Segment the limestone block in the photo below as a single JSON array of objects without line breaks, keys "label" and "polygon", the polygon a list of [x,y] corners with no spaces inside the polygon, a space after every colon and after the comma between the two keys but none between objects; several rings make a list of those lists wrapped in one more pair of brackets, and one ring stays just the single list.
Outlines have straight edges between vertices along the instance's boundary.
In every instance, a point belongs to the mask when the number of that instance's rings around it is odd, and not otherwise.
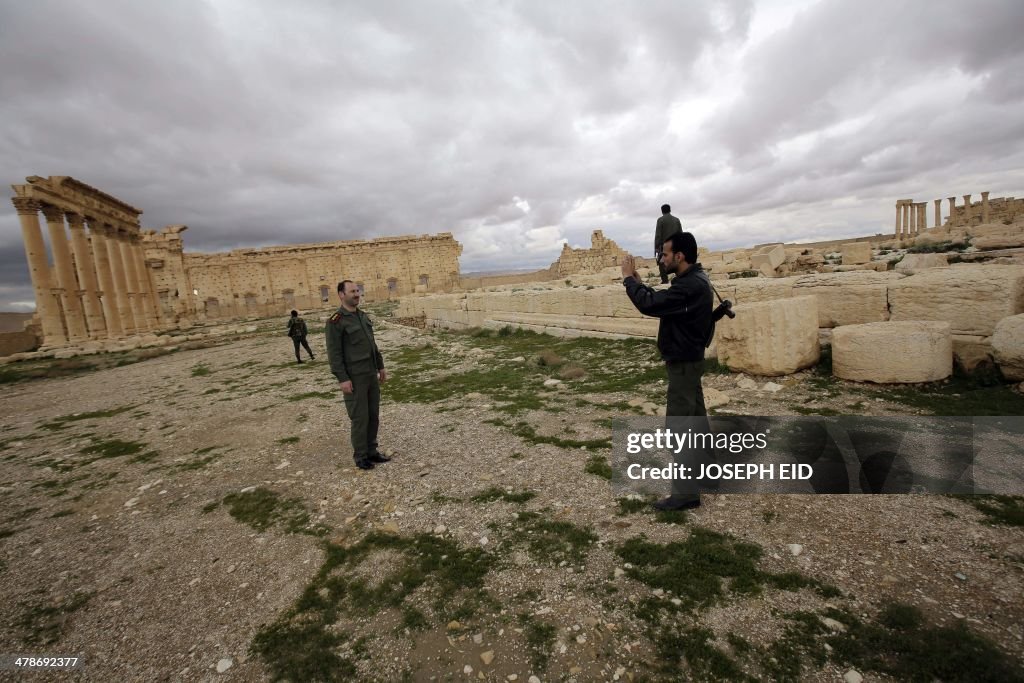
[{"label": "limestone block", "polygon": [[1024,233],[1014,235],[1010,235],[979,237],[975,238],[971,243],[972,246],[980,250],[989,250],[1015,248],[1024,247]]},{"label": "limestone block", "polygon": [[1004,318],[997,323],[991,340],[994,358],[1005,378],[1012,381],[1019,381],[1024,380],[1024,315],[1015,315]]},{"label": "limestone block", "polygon": [[941,380],[952,375],[953,359],[951,330],[948,323],[928,321],[905,321],[901,322],[879,322],[837,327],[833,332],[832,344],[833,374],[842,379],[880,383],[915,383]]},{"label": "limestone block", "polygon": [[613,297],[622,297],[624,288],[620,285],[611,285],[613,286],[597,287],[591,290],[584,290],[583,295],[583,312],[589,316],[598,316],[611,317],[613,313],[612,301]]},{"label": "limestone block", "polygon": [[817,363],[820,355],[817,301],[812,295],[740,305],[735,307],[736,317],[732,319],[723,318],[716,327],[718,359],[733,371],[766,376],[775,376],[789,374]]},{"label": "limestone block", "polygon": [[888,299],[888,284],[905,277],[896,273],[878,273],[871,271],[851,271],[853,272],[811,274],[800,276],[793,285],[793,295],[813,295],[817,298],[819,321],[819,327],[830,328],[839,326],[889,320]]},{"label": "limestone block", "polygon": [[903,258],[895,267],[896,272],[903,273],[909,275],[928,268],[948,267],[948,258],[946,254],[936,253],[929,253],[915,254],[907,253]]},{"label": "limestone block", "polygon": [[780,244],[766,246],[759,249],[750,257],[750,262],[753,269],[765,271],[772,271],[786,261],[786,253],[784,247]]},{"label": "limestone block", "polygon": [[725,268],[725,272],[730,273],[744,271],[753,269],[750,260],[744,259],[735,259],[730,262],[726,262]]},{"label": "limestone block", "polygon": [[807,255],[802,254],[796,258],[796,262],[798,265],[811,267],[820,265],[825,263],[824,257],[819,253],[805,254]]},{"label": "limestone block", "polygon": [[734,303],[742,304],[760,302],[793,297],[793,285],[799,277],[794,276],[787,278],[762,279],[758,278],[741,278],[730,281],[733,286],[733,297],[726,297],[726,293],[719,289],[723,297],[732,298]]},{"label": "limestone block", "polygon": [[615,317],[624,318],[640,318],[644,316],[637,310],[629,298],[626,293],[625,287],[620,285],[618,295],[613,293],[610,297],[609,301],[611,308],[611,315]]},{"label": "limestone block", "polygon": [[841,261],[842,265],[848,265],[863,264],[871,261],[871,247],[869,242],[853,242],[841,245]]},{"label": "limestone block", "polygon": [[966,371],[971,372],[983,366],[990,366],[993,362],[991,337],[986,337],[974,335],[953,335],[952,340],[954,360]]},{"label": "limestone block", "polygon": [[922,320],[943,321],[950,323],[953,334],[990,336],[1002,318],[1024,312],[1024,266],[970,265],[965,264],[942,269],[928,269],[889,284],[890,321]]}]

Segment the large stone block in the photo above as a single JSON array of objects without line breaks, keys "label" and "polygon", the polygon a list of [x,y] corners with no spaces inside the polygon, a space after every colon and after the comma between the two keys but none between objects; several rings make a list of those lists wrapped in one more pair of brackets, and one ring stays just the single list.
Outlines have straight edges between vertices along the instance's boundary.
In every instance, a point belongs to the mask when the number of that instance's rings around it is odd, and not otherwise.
[{"label": "large stone block", "polygon": [[932,253],[912,254],[908,253],[896,264],[895,269],[897,272],[909,275],[925,269],[932,268],[948,267],[948,258],[946,254],[940,253]]},{"label": "large stone block", "polygon": [[949,322],[954,334],[990,336],[1001,319],[1024,312],[1024,267],[1004,265],[958,265],[947,268],[926,270],[889,284],[890,321],[924,320]]},{"label": "large stone block", "polygon": [[833,330],[832,345],[833,374],[842,379],[880,383],[915,383],[941,380],[951,375],[953,364],[952,337],[949,324],[944,322],[922,321],[880,322],[838,327]]},{"label": "large stone block", "polygon": [[774,245],[768,245],[759,249],[751,256],[750,261],[752,268],[763,272],[768,271],[772,271],[786,261],[786,253],[784,247],[779,243]]},{"label": "large stone block", "polygon": [[1024,315],[1015,315],[1004,318],[997,323],[992,338],[993,354],[998,365],[1005,378],[1014,381],[1024,381]]},{"label": "large stone block", "polygon": [[964,370],[970,372],[984,366],[991,366],[993,361],[992,352],[991,337],[985,337],[973,335],[953,335],[952,340],[954,360]]},{"label": "large stone block", "polygon": [[789,374],[816,364],[820,356],[817,301],[812,295],[741,305],[735,307],[736,317],[730,320],[723,317],[716,328],[718,359],[732,370],[758,375],[773,376]]},{"label": "large stone block", "polygon": [[793,295],[815,295],[818,305],[819,327],[828,328],[847,325],[889,320],[888,299],[888,284],[905,277],[896,273],[877,273],[873,271],[850,271],[852,272],[811,274],[799,277],[793,285]]},{"label": "large stone block", "polygon": [[[740,278],[730,281],[733,293],[732,299],[734,303],[741,304],[753,303],[788,298],[793,296],[793,286],[798,278],[794,277],[765,279],[757,278]],[[725,293],[719,288],[720,293],[725,297]]]},{"label": "large stone block", "polygon": [[842,265],[852,265],[868,263],[871,259],[871,245],[867,242],[854,242],[843,244],[840,249]]}]

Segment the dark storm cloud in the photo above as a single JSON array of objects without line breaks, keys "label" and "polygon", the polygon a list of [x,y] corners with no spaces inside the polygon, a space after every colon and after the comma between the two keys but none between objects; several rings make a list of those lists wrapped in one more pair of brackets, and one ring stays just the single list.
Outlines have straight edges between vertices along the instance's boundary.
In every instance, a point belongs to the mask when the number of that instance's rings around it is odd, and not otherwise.
[{"label": "dark storm cloud", "polygon": [[[659,204],[669,200],[688,225],[702,226],[721,246],[755,233],[760,241],[826,232],[851,234],[880,224],[893,200],[912,192],[941,195],[1024,187],[1021,130],[1022,4],[1009,0],[960,5],[819,1],[790,15],[787,6],[749,0],[533,2],[196,2],[152,3],[112,0],[90,3],[41,1],[0,5],[0,180],[15,184],[28,175],[71,175],[143,209],[144,227],[186,223],[188,251],[450,231],[464,244],[463,270],[545,266],[557,257],[562,240],[584,247],[594,228],[645,255]],[[0,288],[0,309],[30,294],[16,215],[0,210]],[[757,20],[777,15],[774,34]],[[828,202],[843,198],[845,209],[829,213]]]}]

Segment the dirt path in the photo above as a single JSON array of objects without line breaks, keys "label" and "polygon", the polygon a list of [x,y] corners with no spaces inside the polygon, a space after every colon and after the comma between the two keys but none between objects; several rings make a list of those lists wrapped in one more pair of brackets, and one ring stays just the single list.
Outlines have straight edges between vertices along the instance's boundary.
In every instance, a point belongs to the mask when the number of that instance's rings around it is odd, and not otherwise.
[{"label": "dirt path", "polygon": [[[536,373],[535,360],[489,339],[429,333],[382,323],[378,338],[395,378],[382,410],[382,446],[396,453],[394,461],[367,473],[352,468],[346,419],[327,367],[320,333],[310,338],[318,361],[297,366],[284,336],[256,336],[214,348],[186,351],[81,376],[7,384],[0,400],[0,526],[4,619],[0,627],[0,652],[30,655],[82,655],[84,668],[51,676],[73,680],[262,680],[274,677],[385,680],[647,680],[683,665],[698,678],[837,680],[852,666],[866,674],[872,665],[858,648],[883,635],[881,610],[895,601],[919,607],[926,621],[903,630],[907,638],[949,634],[960,623],[1004,654],[1019,678],[1024,650],[1024,537],[1020,527],[992,526],[972,505],[948,497],[708,495],[700,511],[665,520],[614,499],[607,480],[589,472],[607,450],[575,445],[609,439],[608,421],[634,402],[659,402],[658,364],[645,360],[643,387],[593,391],[532,383],[499,397],[485,391],[495,371]],[[753,414],[786,414],[795,406],[867,414],[917,413],[887,396],[827,386],[808,373],[788,379],[777,393],[739,387],[740,377],[708,374],[706,384],[732,396],[724,409]],[[578,352],[582,363],[601,348],[585,345]],[[472,378],[482,391],[456,392]],[[417,402],[433,390],[437,400]]]}]

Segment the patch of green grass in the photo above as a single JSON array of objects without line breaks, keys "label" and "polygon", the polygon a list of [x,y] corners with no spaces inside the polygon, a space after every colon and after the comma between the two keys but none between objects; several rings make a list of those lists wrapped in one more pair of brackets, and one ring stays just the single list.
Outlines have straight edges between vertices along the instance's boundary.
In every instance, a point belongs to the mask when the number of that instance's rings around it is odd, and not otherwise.
[{"label": "patch of green grass", "polygon": [[48,646],[60,641],[73,614],[84,607],[92,597],[91,593],[79,592],[55,604],[44,602],[24,602],[18,605],[21,610],[14,623],[18,630],[25,645]]},{"label": "patch of green grass", "polygon": [[[834,588],[808,578],[798,581],[790,574],[776,575],[761,571],[757,566],[763,552],[759,546],[699,527],[693,527],[689,537],[684,541],[657,544],[640,537],[631,538],[615,551],[623,560],[634,566],[626,571],[631,577],[654,588],[660,588],[671,593],[681,601],[679,609],[690,610],[720,603],[729,594],[748,596],[759,594],[765,584],[790,589],[809,587],[827,596],[834,596]],[[659,603],[649,606],[656,612],[665,606]]]},{"label": "patch of green grass", "polygon": [[276,441],[276,443],[284,445],[287,444],[294,444],[300,442],[300,437],[296,436],[288,436],[290,437],[285,437]]},{"label": "patch of green grass", "polygon": [[688,667],[693,680],[704,681],[746,681],[755,682],[759,680],[744,673],[736,661],[725,652],[711,643],[715,640],[714,634],[709,628],[695,627],[676,631],[670,631],[657,639],[655,645],[661,673],[667,675],[674,673],[678,675],[677,664],[681,657]]},{"label": "patch of green grass", "polygon": [[204,376],[208,376],[212,372],[209,367],[204,364],[200,363],[195,366],[191,369],[191,376],[196,377]]},{"label": "patch of green grass", "polygon": [[597,540],[597,536],[593,532],[566,521],[548,519],[550,515],[534,512],[520,512],[514,521],[504,526],[493,522],[490,527],[502,533],[511,545],[524,545],[532,557],[538,561],[554,565],[563,560],[576,565],[583,562],[589,549]]},{"label": "patch of green grass", "polygon": [[608,480],[612,479],[612,470],[608,460],[604,455],[598,454],[592,454],[586,463],[584,469],[586,473],[595,475]]},{"label": "patch of green grass", "polygon": [[258,531],[263,532],[274,526],[281,526],[286,533],[301,533],[319,536],[325,535],[327,529],[320,525],[311,525],[310,516],[300,498],[283,498],[277,493],[261,486],[253,490],[242,493],[233,493],[226,496],[223,501],[230,515],[240,522],[247,524]]},{"label": "patch of green grass", "polygon": [[512,433],[530,444],[549,444],[568,449],[578,449],[582,448],[593,449],[603,449],[611,447],[611,438],[601,439],[579,440],[537,434],[533,426],[524,421],[511,424],[500,419],[494,419],[485,421],[507,429]]},{"label": "patch of green grass", "polygon": [[550,659],[557,632],[557,628],[553,625],[542,621],[527,613],[520,613],[517,617],[523,629],[523,634],[530,656],[531,665],[535,671],[542,672],[546,670]]},{"label": "patch of green grass", "polygon": [[212,501],[203,506],[201,510],[202,514],[207,514],[217,509],[221,505],[221,501]]},{"label": "patch of green grass", "polygon": [[218,393],[222,390],[218,388],[209,388],[203,392],[203,395],[208,395]]},{"label": "patch of green grass", "polygon": [[985,515],[985,520],[988,524],[1011,526],[1024,526],[1024,497],[1020,496],[998,495],[952,495],[956,498],[973,506]]},{"label": "patch of green grass", "polygon": [[886,605],[878,616],[877,623],[863,622],[848,614],[840,620],[848,627],[846,632],[832,635],[826,639],[833,649],[833,659],[844,662],[856,662],[862,669],[879,672],[899,681],[943,681],[947,683],[974,683],[984,681],[1024,681],[1020,664],[997,648],[991,641],[970,631],[962,621],[950,626],[934,626],[926,623],[922,612],[914,606],[896,603]]},{"label": "patch of green grass", "polygon": [[430,498],[431,502],[438,504],[445,504],[461,502],[461,499],[454,497],[448,496],[435,491],[431,493]]},{"label": "patch of green grass", "polygon": [[74,515],[74,510],[70,509],[65,509],[57,511],[49,518],[54,519]]},{"label": "patch of green grass", "polygon": [[524,491],[517,493],[510,492],[498,487],[492,487],[470,498],[471,501],[476,502],[487,503],[502,500],[508,502],[521,504],[533,499],[537,494],[533,491]]},{"label": "patch of green grass", "polygon": [[886,389],[874,390],[874,395],[888,400],[919,409],[933,415],[950,416],[1024,416],[1024,396],[1007,385],[999,383],[990,376],[980,374],[969,376],[955,376],[946,382],[923,385],[901,386]]},{"label": "patch of green grass", "polygon": [[96,441],[92,444],[81,449],[79,453],[85,455],[91,455],[96,456],[87,462],[92,462],[98,459],[113,458],[133,455],[142,451],[147,445],[142,442],[130,441],[118,439],[102,439]]},{"label": "patch of green grass", "polygon": [[158,451],[148,451],[129,458],[129,462],[134,463],[146,463],[151,462],[158,458],[160,454]]},{"label": "patch of green grass", "polygon": [[[495,558],[479,548],[463,549],[453,541],[426,534],[407,537],[373,532],[348,548],[325,542],[325,561],[293,606],[271,624],[260,629],[252,641],[250,650],[262,659],[273,680],[351,681],[357,677],[353,659],[360,658],[367,642],[357,640],[346,649],[349,628],[364,628],[356,620],[389,609],[409,607],[405,600],[414,592],[426,596],[432,595],[443,602],[461,605],[463,596],[468,592],[472,602],[485,601],[480,595],[485,577],[494,565]],[[407,609],[402,615],[410,628],[430,620]]]},{"label": "patch of green grass", "polygon": [[130,410],[134,408],[134,404],[103,411],[97,411],[66,415],[54,419],[41,425],[41,428],[52,431],[57,431],[65,429],[73,423],[79,421],[111,417]]},{"label": "patch of green grass", "polygon": [[828,407],[813,407],[798,405],[791,405],[790,409],[795,413],[802,415],[837,416],[841,414],[838,410]]},{"label": "patch of green grass", "polygon": [[729,375],[733,373],[728,367],[721,363],[715,358],[707,357],[704,361],[704,374],[717,375]]},{"label": "patch of green grass", "polygon": [[430,628],[430,622],[422,611],[412,606],[407,605],[402,608],[402,626],[411,631],[424,631]]},{"label": "patch of green grass", "polygon": [[642,498],[635,498],[621,497],[616,499],[618,509],[616,514],[620,516],[642,512],[649,508],[650,502]]}]

